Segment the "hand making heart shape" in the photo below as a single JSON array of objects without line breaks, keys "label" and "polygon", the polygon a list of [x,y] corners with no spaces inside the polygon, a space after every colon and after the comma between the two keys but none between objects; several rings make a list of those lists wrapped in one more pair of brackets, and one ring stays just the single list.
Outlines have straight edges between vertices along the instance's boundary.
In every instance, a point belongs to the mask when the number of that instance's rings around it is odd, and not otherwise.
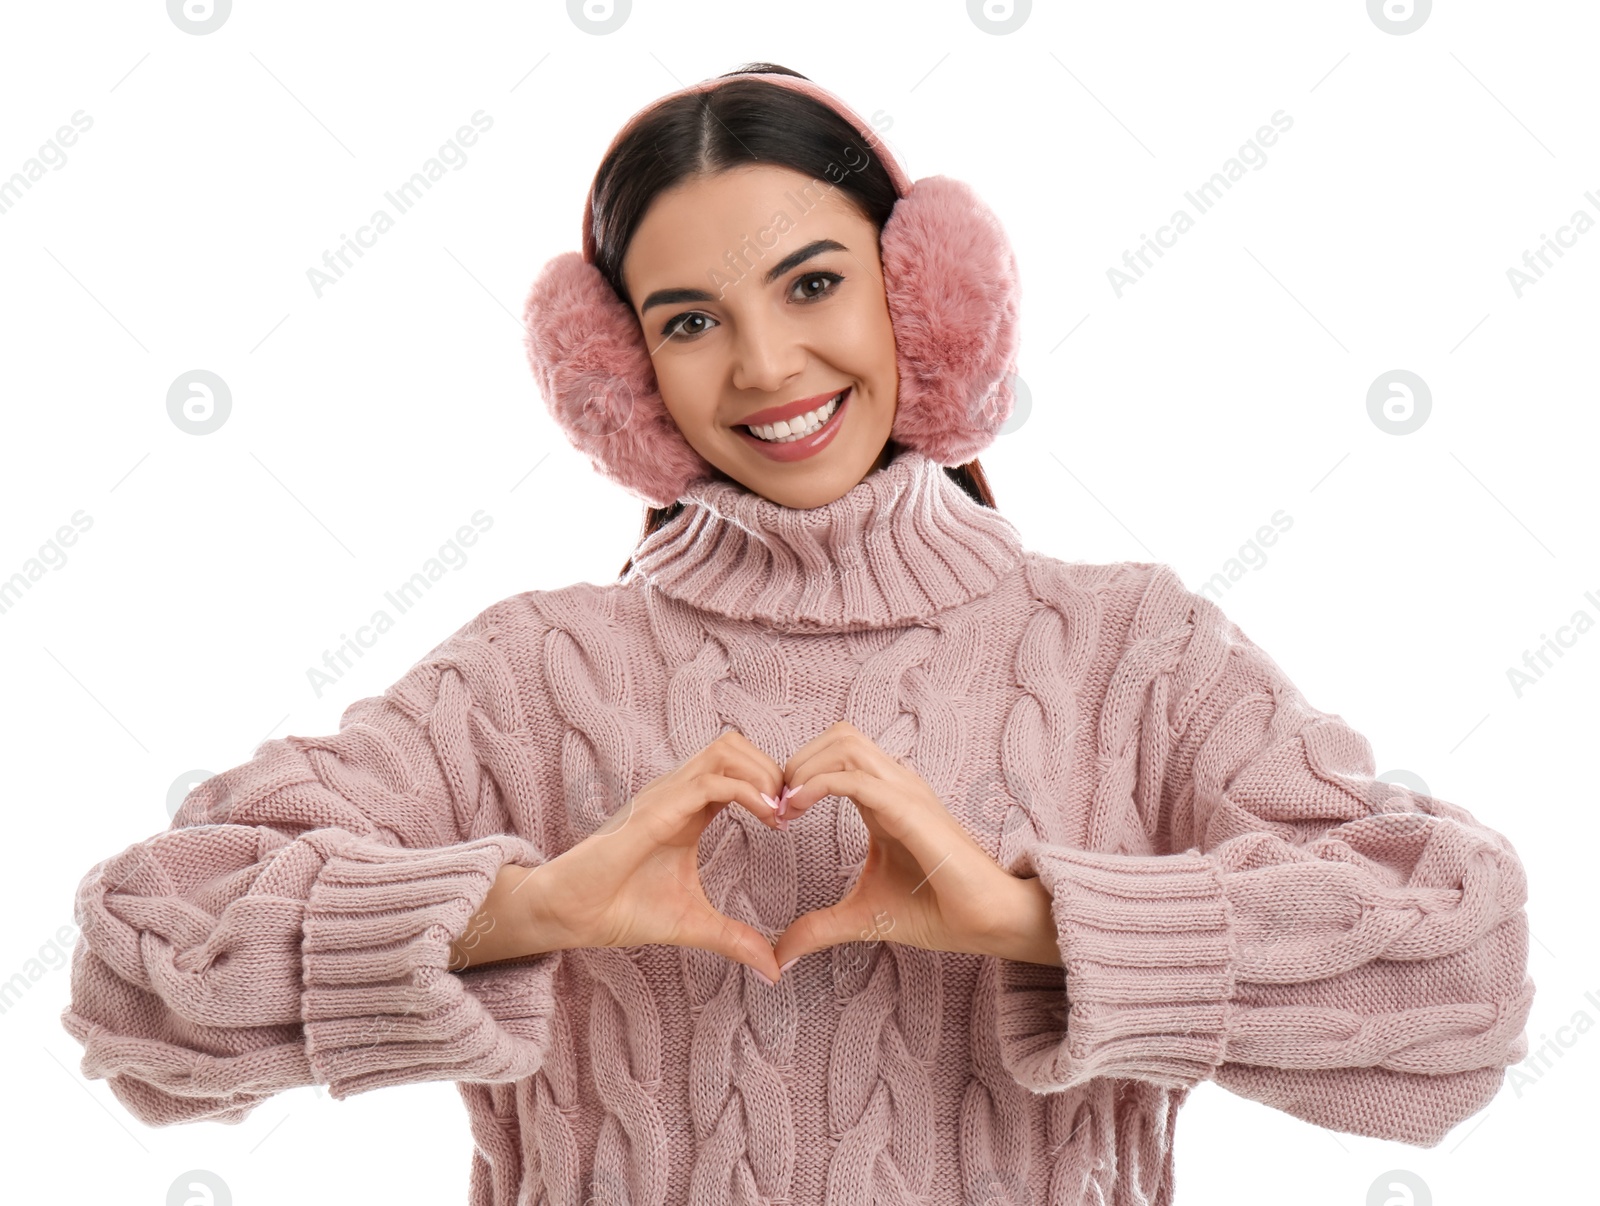
[{"label": "hand making heart shape", "polygon": [[774,951],[783,969],[804,955],[844,942],[886,940],[935,951],[992,955],[1012,944],[1018,919],[1029,915],[1029,882],[1010,874],[973,840],[922,777],[887,754],[855,726],[841,720],[799,749],[784,768],[785,791],[779,803],[784,822],[800,817],[823,798],[832,794],[852,801],[869,832],[868,853],[856,881],[842,901],[796,917],[779,938]]},{"label": "hand making heart shape", "polygon": [[[967,834],[924,779],[888,755],[852,724],[840,721],[800,748],[783,768],[735,730],[723,733],[682,765],[652,781],[589,836],[552,861],[532,870],[517,869],[491,894],[490,920],[500,907],[517,910],[516,934],[533,934],[531,949],[629,946],[654,943],[704,948],[749,966],[772,983],[798,957],[842,943],[883,939],[935,951],[1000,955],[1023,949],[1020,919],[1038,916],[1036,881],[1020,879],[1003,869]],[[699,839],[712,818],[729,805],[741,806],[769,827],[783,830],[829,794],[850,799],[869,832],[868,852],[857,880],[841,901],[794,918],[773,947],[763,933],[716,910],[703,893],[696,862]]]}]

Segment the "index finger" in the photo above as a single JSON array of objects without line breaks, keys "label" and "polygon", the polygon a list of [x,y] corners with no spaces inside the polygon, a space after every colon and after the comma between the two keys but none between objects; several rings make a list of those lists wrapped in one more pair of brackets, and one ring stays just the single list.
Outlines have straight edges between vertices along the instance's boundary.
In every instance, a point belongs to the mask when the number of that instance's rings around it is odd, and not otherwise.
[{"label": "index finger", "polygon": [[753,743],[736,729],[728,729],[718,738],[745,755],[756,759],[771,775],[769,781],[773,786],[774,793],[783,787],[783,770],[772,757]]},{"label": "index finger", "polygon": [[794,772],[809,758],[841,737],[845,729],[854,727],[843,721],[838,721],[795,751],[782,768],[782,779],[784,784],[788,785]]}]

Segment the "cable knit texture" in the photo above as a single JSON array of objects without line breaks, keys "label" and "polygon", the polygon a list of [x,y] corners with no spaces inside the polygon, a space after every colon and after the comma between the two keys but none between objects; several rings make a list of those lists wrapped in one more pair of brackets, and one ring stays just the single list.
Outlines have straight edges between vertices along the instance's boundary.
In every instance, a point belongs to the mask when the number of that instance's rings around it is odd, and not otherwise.
[{"label": "cable knit texture", "polygon": [[[727,481],[696,484],[676,518],[641,542],[626,581],[516,594],[476,615],[384,693],[349,705],[334,736],[269,739],[250,760],[194,788],[168,829],[95,866],[80,883],[67,1029],[85,1046],[82,1068],[150,1126],[206,1119],[237,1123],[274,1092],[315,1082],[337,1099],[396,1083],[456,1082],[472,1121],[471,1206],[546,1204],[919,1206],[1022,1202],[1096,1206],[1171,1203],[1174,1117],[1201,1079],[1324,1127],[1430,1147],[1489,1101],[1527,1048],[1526,881],[1511,844],[1454,804],[1375,781],[1371,747],[1339,717],[1311,707],[1268,656],[1164,564],[1073,564],[1024,551],[1010,522],[972,501],[933,460],[906,449],[839,499],[815,510],[786,509]],[[533,868],[580,842],[637,791],[733,727],[779,762],[841,718],[919,773],[999,864],[1048,888],[1064,968],[922,950],[888,941],[847,943],[803,958],[774,986],[720,955],[668,946],[571,950],[451,973],[447,955],[506,861]],[[699,854],[704,887],[715,908],[774,937],[798,914],[839,900],[864,862],[868,832],[850,801],[830,796],[782,833],[728,807],[705,830]]]}]

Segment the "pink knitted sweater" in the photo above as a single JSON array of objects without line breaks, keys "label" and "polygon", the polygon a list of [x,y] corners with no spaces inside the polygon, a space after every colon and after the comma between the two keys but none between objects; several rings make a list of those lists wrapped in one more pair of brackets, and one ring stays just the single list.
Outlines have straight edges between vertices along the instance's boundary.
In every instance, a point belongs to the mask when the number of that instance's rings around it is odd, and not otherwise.
[{"label": "pink knitted sweater", "polygon": [[[677,518],[642,542],[626,582],[521,593],[494,604],[440,644],[383,695],[352,702],[334,736],[281,738],[192,791],[170,828],[95,866],[80,883],[67,1029],[86,1047],[81,1067],[151,1126],[203,1119],[238,1122],[274,1092],[319,1082],[336,1098],[412,1081],[456,1081],[470,1115],[472,1205],[573,1204],[1170,1203],[1175,1113],[1200,1079],[1325,1127],[1430,1146],[1494,1097],[1507,1067],[1527,1053],[1525,874],[1509,842],[1453,804],[1376,782],[1370,745],[1339,718],[1310,706],[1265,653],[1164,564],[1075,564],[1024,551],[1006,518],[971,501],[936,464],[907,449],[838,500],[813,510],[786,509],[727,481],[694,486]],[[452,974],[447,956],[505,861],[532,867],[573,846],[635,792],[733,726],[779,762],[840,718],[922,775],[979,843],[1014,874],[1040,876],[1051,895],[1064,969],[865,940],[805,956],[774,986],[717,954],[675,947],[574,949]],[[838,900],[865,856],[867,831],[851,803],[831,796],[782,833],[725,808],[703,834],[700,868],[712,904],[775,938],[797,914]]]}]

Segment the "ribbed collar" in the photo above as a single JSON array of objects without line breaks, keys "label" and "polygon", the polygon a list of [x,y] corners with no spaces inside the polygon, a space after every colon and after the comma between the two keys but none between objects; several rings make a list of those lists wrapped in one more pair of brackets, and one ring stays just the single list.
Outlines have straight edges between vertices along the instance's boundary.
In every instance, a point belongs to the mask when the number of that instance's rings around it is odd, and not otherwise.
[{"label": "ribbed collar", "polygon": [[812,509],[787,508],[730,481],[699,481],[685,492],[681,513],[639,543],[626,582],[644,581],[668,595],[722,616],[765,623],[784,631],[833,631],[906,625],[985,594],[1019,563],[1022,551],[1018,530],[996,511],[973,501],[936,462],[909,448],[900,448],[892,460],[834,501]]}]

